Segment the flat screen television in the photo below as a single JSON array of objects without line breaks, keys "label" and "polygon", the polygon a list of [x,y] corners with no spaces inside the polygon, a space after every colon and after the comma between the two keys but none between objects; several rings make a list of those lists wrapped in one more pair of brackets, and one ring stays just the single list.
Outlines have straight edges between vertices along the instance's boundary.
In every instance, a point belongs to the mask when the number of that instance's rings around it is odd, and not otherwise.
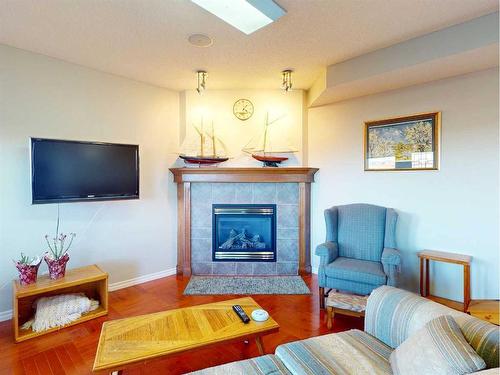
[{"label": "flat screen television", "polygon": [[139,150],[137,145],[62,140],[35,138],[31,138],[31,166],[32,204],[66,202],[126,199],[139,199]]}]

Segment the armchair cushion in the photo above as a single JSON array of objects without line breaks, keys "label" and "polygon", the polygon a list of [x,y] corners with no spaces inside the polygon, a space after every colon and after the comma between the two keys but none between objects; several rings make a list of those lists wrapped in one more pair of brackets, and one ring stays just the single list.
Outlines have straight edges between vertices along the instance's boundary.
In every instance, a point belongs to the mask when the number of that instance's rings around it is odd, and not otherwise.
[{"label": "armchair cushion", "polygon": [[336,243],[334,242],[328,241],[324,243],[317,246],[315,254],[321,257],[321,261],[325,260],[325,265],[330,263],[335,260],[338,256],[338,247]]},{"label": "armchair cushion", "polygon": [[344,280],[377,286],[384,285],[386,284],[386,275],[380,262],[376,262],[343,257],[339,257],[325,267],[325,274],[329,277],[337,279]]},{"label": "armchair cushion", "polygon": [[366,204],[349,204],[351,205],[338,206],[338,225],[337,229],[338,235],[339,255],[343,257],[354,258],[372,261],[380,261],[381,253],[384,246],[385,229],[387,208],[378,206]]}]

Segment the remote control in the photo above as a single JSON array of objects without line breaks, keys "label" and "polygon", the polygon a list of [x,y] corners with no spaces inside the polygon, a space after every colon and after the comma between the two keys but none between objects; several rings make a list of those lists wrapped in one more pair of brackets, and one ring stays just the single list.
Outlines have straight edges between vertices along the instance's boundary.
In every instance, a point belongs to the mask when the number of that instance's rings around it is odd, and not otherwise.
[{"label": "remote control", "polygon": [[240,305],[233,305],[232,307],[233,309],[242,321],[246,324],[250,322],[250,319]]}]

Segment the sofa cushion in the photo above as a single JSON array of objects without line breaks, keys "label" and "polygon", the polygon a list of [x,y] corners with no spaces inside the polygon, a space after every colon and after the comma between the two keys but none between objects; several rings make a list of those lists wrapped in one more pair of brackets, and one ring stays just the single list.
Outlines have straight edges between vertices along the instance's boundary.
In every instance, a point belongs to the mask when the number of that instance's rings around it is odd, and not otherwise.
[{"label": "sofa cushion", "polygon": [[382,264],[378,262],[341,257],[339,257],[325,267],[325,274],[329,277],[337,279],[350,281],[377,286],[385,285],[386,281],[386,274],[384,273]]},{"label": "sofa cushion", "polygon": [[484,361],[466,341],[458,325],[451,316],[445,315],[432,320],[402,343],[400,346],[393,351],[390,357],[391,366],[394,374],[399,375],[442,374],[451,374],[462,375],[477,371],[484,369],[486,365]]},{"label": "sofa cushion", "polygon": [[203,375],[280,375],[291,375],[291,374],[284,365],[279,358],[274,355],[267,355],[259,357],[230,363],[201,370],[190,373],[190,374]]},{"label": "sofa cushion", "polygon": [[344,332],[326,335],[277,346],[276,354],[293,374],[321,375],[332,374],[340,375],[355,374],[359,375],[366,374],[392,374],[389,359],[392,349],[372,336],[356,329]]}]

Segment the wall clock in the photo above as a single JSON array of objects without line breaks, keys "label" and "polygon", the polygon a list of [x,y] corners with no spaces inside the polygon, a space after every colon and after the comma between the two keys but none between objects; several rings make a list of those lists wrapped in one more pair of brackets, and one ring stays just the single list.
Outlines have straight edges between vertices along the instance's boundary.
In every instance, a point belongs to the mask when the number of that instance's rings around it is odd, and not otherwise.
[{"label": "wall clock", "polygon": [[239,99],[234,103],[233,108],[233,114],[240,120],[244,121],[248,119],[253,115],[254,109],[253,104],[247,99]]}]

